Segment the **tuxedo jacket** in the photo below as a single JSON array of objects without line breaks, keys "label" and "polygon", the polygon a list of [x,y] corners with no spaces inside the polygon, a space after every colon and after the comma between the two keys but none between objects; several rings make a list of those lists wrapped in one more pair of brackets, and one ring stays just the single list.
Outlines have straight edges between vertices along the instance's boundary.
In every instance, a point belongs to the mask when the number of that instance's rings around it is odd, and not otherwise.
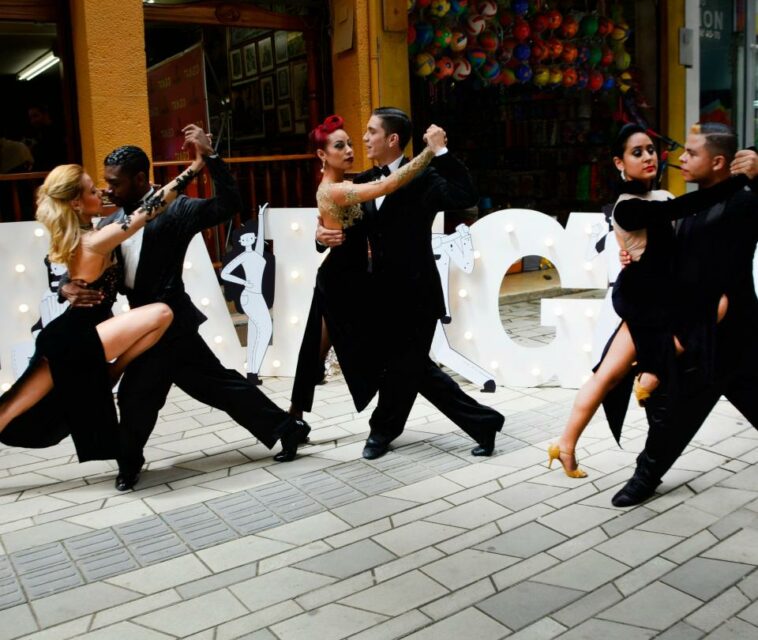
[{"label": "tuxedo jacket", "polygon": [[[195,331],[207,319],[193,304],[185,290],[182,274],[186,251],[193,237],[200,231],[228,221],[242,208],[241,198],[235,181],[222,159],[216,157],[205,160],[215,187],[215,196],[207,199],[192,198],[182,195],[172,202],[165,211],[145,225],[139,259],[133,289],[123,288],[131,306],[136,307],[155,302],[165,302],[172,310],[175,316],[168,333],[176,335]],[[99,226],[122,222],[126,213],[121,209],[103,220]],[[116,254],[119,260],[123,260],[119,246]]]},{"label": "tuxedo jacket", "polygon": [[[371,268],[377,292],[380,298],[379,312],[383,330],[396,335],[413,337],[413,329],[429,325],[429,320],[441,318],[445,313],[444,297],[431,242],[431,226],[438,211],[468,208],[477,203],[478,195],[471,176],[463,163],[449,152],[433,159],[432,163],[412,181],[386,197],[378,210],[374,200],[364,203],[364,223],[371,251]],[[357,175],[355,182],[367,182],[378,177],[377,169]]]}]

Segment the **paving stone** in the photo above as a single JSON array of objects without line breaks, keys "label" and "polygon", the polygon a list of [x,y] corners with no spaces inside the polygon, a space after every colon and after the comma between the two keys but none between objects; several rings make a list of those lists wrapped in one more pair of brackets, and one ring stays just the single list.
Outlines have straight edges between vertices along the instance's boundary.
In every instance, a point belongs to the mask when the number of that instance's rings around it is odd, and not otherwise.
[{"label": "paving stone", "polygon": [[627,566],[593,550],[589,550],[574,558],[564,561],[552,568],[532,578],[534,581],[587,591],[591,591],[627,572]]},{"label": "paving stone", "polygon": [[176,533],[169,533],[151,538],[142,540],[128,545],[128,549],[141,565],[143,566],[166,560],[184,554],[189,553],[189,549]]},{"label": "paving stone", "polygon": [[64,546],[59,542],[57,542],[30,549],[13,553],[9,557],[16,571],[21,575],[44,569],[49,566],[65,564],[71,562],[69,555],[66,552]]},{"label": "paving stone", "polygon": [[690,560],[662,578],[661,581],[667,584],[704,601],[708,601],[739,581],[743,577],[752,570],[752,566],[738,563],[697,557]]},{"label": "paving stone", "polygon": [[518,558],[513,558],[498,554],[489,553],[472,549],[464,549],[464,550],[422,567],[422,571],[449,589],[457,590],[469,584],[503,569],[517,562]]},{"label": "paving stone", "polygon": [[340,640],[368,628],[387,620],[386,616],[357,610],[337,604],[331,604],[272,626],[272,630],[280,640],[300,640],[304,638],[311,640]]},{"label": "paving stone", "polygon": [[559,638],[562,640],[607,640],[611,639],[636,640],[646,640],[655,636],[656,632],[652,630],[603,620],[592,619],[583,623],[577,627],[568,631]]},{"label": "paving stone", "polygon": [[352,636],[351,640],[396,640],[419,628],[429,624],[430,620],[425,616],[415,609],[404,614],[390,619],[386,622],[380,624]]},{"label": "paving stone", "polygon": [[607,584],[593,591],[582,598],[573,602],[562,609],[550,615],[551,617],[567,627],[576,627],[581,623],[623,599],[622,595],[613,585]]},{"label": "paving stone", "polygon": [[200,504],[176,510],[164,512],[162,516],[187,544],[191,549],[196,550],[237,538],[238,534],[217,517],[218,516],[204,505]]},{"label": "paving stone", "polygon": [[732,512],[722,517],[707,529],[719,539],[725,539],[743,528],[750,529],[758,529],[758,513],[748,508],[743,508]]},{"label": "paving stone", "polygon": [[555,546],[565,541],[566,537],[536,522],[533,522],[512,530],[476,546],[476,549],[525,558]]},{"label": "paving stone", "polygon": [[691,626],[684,622],[679,622],[661,634],[656,636],[657,640],[698,640],[704,636],[704,632]]},{"label": "paving stone", "polygon": [[317,471],[291,479],[293,484],[329,509],[333,509],[342,505],[355,502],[364,497],[362,493],[335,477],[323,471]]},{"label": "paving stone", "polygon": [[752,640],[758,636],[758,627],[752,625],[736,618],[731,618],[708,635],[708,640]]},{"label": "paving stone", "polygon": [[212,571],[219,572],[251,563],[270,556],[287,551],[292,548],[291,544],[277,540],[273,540],[251,535],[199,551],[197,555]]},{"label": "paving stone", "polygon": [[32,601],[31,605],[41,627],[45,628],[71,620],[136,599],[140,596],[136,593],[115,586],[100,582],[86,585]]},{"label": "paving stone", "polygon": [[241,534],[246,535],[282,524],[283,520],[246,492],[239,492],[228,496],[214,499],[204,503],[235,530]]},{"label": "paving stone", "polygon": [[249,493],[286,522],[292,522],[313,514],[323,511],[324,507],[287,482],[281,481],[250,490]]},{"label": "paving stone", "polygon": [[125,573],[139,568],[139,565],[125,547],[119,547],[121,548],[111,549],[84,557],[77,562],[77,566],[88,582],[98,581],[108,577]]},{"label": "paving stone", "polygon": [[367,495],[374,495],[386,492],[395,488],[402,486],[401,482],[382,473],[362,461],[356,461],[356,462],[339,465],[329,468],[329,473],[342,480],[359,491]]},{"label": "paving stone", "polygon": [[95,554],[124,548],[124,545],[112,529],[104,529],[68,539],[62,542],[72,558],[77,561],[87,556]]},{"label": "paving stone", "polygon": [[37,599],[55,593],[71,589],[84,584],[84,580],[81,574],[72,561],[68,561],[60,563],[50,564],[42,568],[20,574],[19,578],[25,591],[30,599]]},{"label": "paving stone", "polygon": [[121,539],[128,545],[148,539],[172,533],[171,529],[168,526],[159,516],[152,516],[147,518],[143,518],[130,522],[114,526],[114,530]]},{"label": "paving stone", "polygon": [[574,504],[558,510],[539,519],[539,523],[551,528],[565,536],[573,536],[593,528],[615,517],[617,513],[610,509]]},{"label": "paving stone", "polygon": [[414,507],[415,503],[384,496],[370,496],[332,510],[332,513],[354,526],[359,526],[405,510]]},{"label": "paving stone", "polygon": [[418,482],[384,493],[386,497],[414,502],[427,504],[439,499],[461,491],[461,486],[455,483],[440,477],[435,477],[422,481]]},{"label": "paving stone", "polygon": [[720,559],[735,562],[740,562],[753,565],[758,565],[758,530],[750,529],[745,529],[733,535],[702,554],[706,558]]},{"label": "paving stone", "polygon": [[563,607],[567,604],[585,595],[582,591],[533,582],[525,581],[509,588],[479,603],[477,607],[512,630],[518,630],[538,620]]},{"label": "paving stone", "polygon": [[715,545],[719,541],[709,531],[705,530],[687,539],[661,554],[662,557],[673,562],[680,564],[709,548]]},{"label": "paving stone", "polygon": [[24,604],[0,611],[0,640],[6,640],[37,631],[38,627],[29,605]]},{"label": "paving stone", "polygon": [[681,541],[682,537],[644,531],[635,529],[627,531],[596,546],[597,551],[604,553],[608,556],[624,563],[631,567],[635,567],[658,555],[663,551],[675,545]]},{"label": "paving stone", "polygon": [[501,490],[497,492],[490,494],[488,498],[514,511],[518,511],[543,501],[565,491],[562,487],[558,487],[527,482],[524,482]]},{"label": "paving stone", "polygon": [[654,518],[638,526],[639,529],[684,537],[691,536],[708,527],[718,520],[718,517],[684,504],[677,506]]},{"label": "paving stone", "polygon": [[642,626],[661,631],[676,623],[694,610],[702,605],[701,601],[659,582],[656,582],[633,594],[620,603],[599,614],[601,618],[636,626]]},{"label": "paving stone", "polygon": [[405,574],[389,580],[378,585],[343,599],[339,602],[360,609],[391,616],[395,616],[405,612],[419,607],[448,593],[442,586],[418,571],[412,571]]},{"label": "paving stone", "polygon": [[394,555],[373,541],[366,539],[319,556],[306,560],[295,565],[298,568],[342,579],[362,572],[395,559]]},{"label": "paving stone", "polygon": [[480,640],[498,640],[509,633],[508,629],[474,608],[469,608],[441,621],[437,622],[426,628],[407,636],[408,640],[458,640],[462,638],[476,638]]},{"label": "paving stone", "polygon": [[6,609],[24,603],[26,598],[17,579],[14,577],[0,578],[0,609]]},{"label": "paving stone", "polygon": [[663,558],[654,558],[646,563],[631,571],[615,581],[615,586],[626,596],[641,589],[677,567],[675,564]]},{"label": "paving stone", "polygon": [[230,587],[230,589],[247,608],[253,612],[290,599],[312,590],[334,582],[333,578],[294,568],[284,568],[244,581]]},{"label": "paving stone", "polygon": [[722,517],[750,502],[756,499],[756,492],[717,486],[708,489],[687,501],[688,506]]},{"label": "paving stone", "polygon": [[427,521],[470,529],[475,528],[487,523],[495,521],[509,514],[509,510],[498,504],[488,500],[487,498],[479,498],[449,510],[435,514],[426,518]]},{"label": "paving stone", "polygon": [[346,522],[327,512],[315,515],[262,532],[258,535],[292,544],[300,545],[333,535],[350,528]]},{"label": "paving stone", "polygon": [[[742,610],[750,604],[750,600],[745,597],[738,589],[732,588],[722,594],[709,602],[686,618],[686,622],[695,627],[707,631],[711,631],[728,619]],[[746,618],[745,612],[741,612],[741,617]]]},{"label": "paving stone", "polygon": [[421,521],[410,523],[375,536],[372,538],[397,556],[404,556],[446,539],[450,538],[463,532],[460,528]]},{"label": "paving stone", "polygon": [[657,513],[643,506],[639,506],[601,525],[602,528],[609,537],[613,537],[646,521],[657,516]]}]

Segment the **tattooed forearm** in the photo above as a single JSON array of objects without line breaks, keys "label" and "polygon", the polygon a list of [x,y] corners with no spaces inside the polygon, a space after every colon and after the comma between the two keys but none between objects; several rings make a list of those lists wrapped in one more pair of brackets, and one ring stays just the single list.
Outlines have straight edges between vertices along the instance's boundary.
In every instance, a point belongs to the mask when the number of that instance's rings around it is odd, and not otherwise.
[{"label": "tattooed forearm", "polygon": [[176,192],[179,194],[185,191],[188,185],[191,181],[198,173],[190,167],[179,176],[176,178],[175,183],[171,190]]}]

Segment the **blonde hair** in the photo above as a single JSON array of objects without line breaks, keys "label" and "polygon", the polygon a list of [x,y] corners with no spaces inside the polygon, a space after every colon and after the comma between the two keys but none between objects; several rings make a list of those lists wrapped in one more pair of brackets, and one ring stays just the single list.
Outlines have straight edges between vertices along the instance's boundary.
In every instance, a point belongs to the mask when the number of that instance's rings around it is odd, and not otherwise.
[{"label": "blonde hair", "polygon": [[50,235],[49,261],[68,265],[81,240],[80,220],[71,203],[83,194],[82,179],[85,170],[78,164],[58,165],[50,172],[37,192],[37,202],[36,219],[46,227]]}]

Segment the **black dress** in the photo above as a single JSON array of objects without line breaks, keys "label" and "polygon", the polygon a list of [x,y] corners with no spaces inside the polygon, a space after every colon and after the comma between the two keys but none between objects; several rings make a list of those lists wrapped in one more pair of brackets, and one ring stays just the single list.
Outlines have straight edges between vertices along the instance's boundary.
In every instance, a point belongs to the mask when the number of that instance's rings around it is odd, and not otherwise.
[{"label": "black dress", "polygon": [[121,267],[114,263],[89,287],[102,290],[105,296],[103,303],[91,308],[71,307],[44,327],[37,338],[35,352],[27,369],[4,397],[9,398],[45,358],[48,362],[54,385],[53,389],[37,404],[10,422],[0,434],[0,441],[6,445],[30,448],[42,448],[55,445],[68,435],[72,436],[79,461],[114,459],[117,453],[117,431],[118,421],[103,347],[96,329],[99,323],[112,317],[111,308],[114,302],[121,277]]},{"label": "black dress", "polygon": [[377,392],[379,380],[379,358],[378,337],[372,327],[376,313],[372,311],[375,297],[372,293],[372,283],[368,268],[368,249],[365,227],[361,221],[345,230],[345,240],[341,245],[333,247],[318,270],[307,325],[299,353],[291,401],[297,409],[308,412],[312,410],[315,387],[323,377],[323,363],[320,357],[322,317],[325,323],[343,374],[357,411],[362,411]]}]

